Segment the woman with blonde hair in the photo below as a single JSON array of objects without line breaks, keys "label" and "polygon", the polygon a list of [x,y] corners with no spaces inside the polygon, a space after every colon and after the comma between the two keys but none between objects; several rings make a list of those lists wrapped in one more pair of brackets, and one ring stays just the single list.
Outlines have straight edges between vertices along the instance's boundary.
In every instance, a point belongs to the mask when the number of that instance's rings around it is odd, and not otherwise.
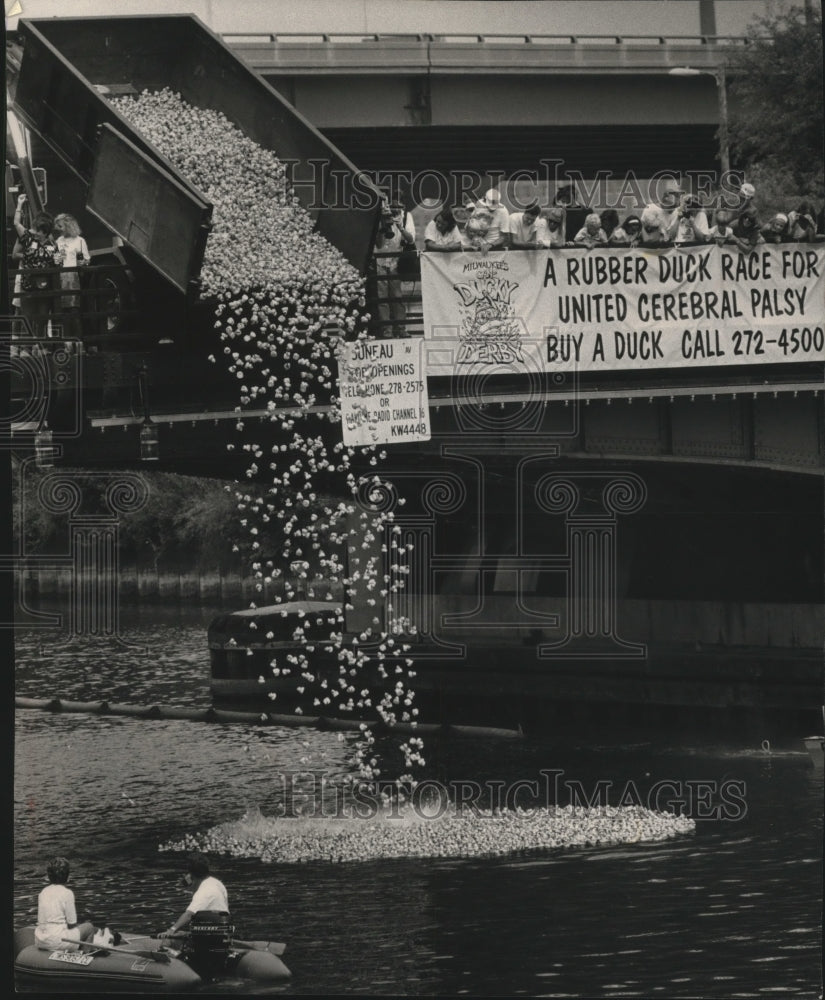
[{"label": "woman with blonde hair", "polygon": [[[74,217],[66,213],[61,213],[55,217],[54,223],[55,231],[58,235],[56,241],[58,253],[57,262],[62,268],[73,268],[87,265],[90,261],[90,256],[86,242],[82,236],[80,226]],[[65,325],[68,333],[79,338],[81,333],[80,314],[80,295],[70,294],[60,297],[60,310],[74,314],[66,318]],[[60,275],[61,288],[65,291],[76,292],[80,290],[80,276],[76,270],[63,270]]]}]

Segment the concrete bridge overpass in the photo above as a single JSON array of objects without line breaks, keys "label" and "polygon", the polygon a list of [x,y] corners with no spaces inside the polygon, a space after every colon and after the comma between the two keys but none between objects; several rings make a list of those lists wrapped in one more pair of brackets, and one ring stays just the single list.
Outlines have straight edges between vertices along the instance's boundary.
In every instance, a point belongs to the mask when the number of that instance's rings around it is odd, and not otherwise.
[{"label": "concrete bridge overpass", "polygon": [[[366,170],[484,170],[510,174],[539,167],[540,160],[557,159],[589,178],[602,170],[648,177],[660,170],[711,170],[716,164],[715,130],[720,120],[716,76],[731,51],[745,42],[742,36],[594,35],[500,34],[246,35],[227,33],[225,39],[235,51],[348,154]],[[669,71],[687,66],[698,71],[696,77],[674,77]]]},{"label": "concrete bridge overpass", "polygon": [[[539,540],[551,554],[562,548],[559,530],[586,547],[581,560],[568,551],[563,568],[570,586],[596,587],[616,568],[629,575],[622,590],[640,624],[636,637],[665,645],[679,623],[680,657],[698,642],[723,646],[705,660],[713,672],[731,645],[745,647],[744,658],[775,641],[777,675],[804,652],[807,702],[816,687],[822,593],[821,551],[810,540],[821,535],[825,444],[822,363],[590,373],[526,383],[515,378],[489,379],[478,393],[443,375],[429,380],[432,441],[395,447],[383,472],[402,480],[409,469],[443,481],[461,479],[469,495],[486,499],[476,526],[487,546],[460,559],[432,534],[443,572],[458,578],[459,600],[441,602],[451,615],[471,619],[477,594],[523,613],[518,543],[518,485],[533,497],[546,476],[558,472],[585,485],[593,475],[644,486],[646,510],[632,533],[634,558],[617,558],[613,544],[622,544],[617,513],[598,508],[598,490],[578,490],[590,520],[569,509],[540,522]],[[370,111],[367,124],[341,113],[326,125],[358,144],[358,166],[369,169],[461,169],[464,162],[482,170],[533,168],[546,152],[589,177],[601,170],[693,169],[714,161],[714,77],[677,80],[667,70],[684,61],[711,71],[722,45],[706,39],[605,39],[459,40],[425,38],[384,43],[319,39],[316,43],[265,41],[263,51],[292,45],[280,88],[295,84],[294,102],[301,108],[301,86],[323,86],[351,95],[345,103]],[[114,284],[109,297],[137,305],[131,330],[107,328],[66,350],[63,338],[36,345],[4,338],[15,399],[7,448],[29,456],[34,448],[60,466],[100,471],[150,468],[242,479],[246,465],[236,430],[237,383],[206,359],[219,351],[208,310],[142,283],[136,258],[137,285]],[[657,103],[668,86],[699,85],[706,111],[676,111],[677,97]],[[549,601],[558,598],[556,554],[537,566],[534,590]],[[504,98],[483,97],[459,66],[480,49],[489,66],[479,82]],[[461,513],[426,523],[427,531],[459,537],[467,519]],[[245,422],[259,420],[263,448],[276,444],[280,432],[266,413],[246,412]],[[514,622],[493,622],[520,644],[531,635],[529,614]],[[486,428],[479,442],[469,441],[467,415],[475,413]],[[537,425],[504,421],[539,404]],[[154,447],[141,457],[141,440],[148,425],[155,429]],[[411,47],[400,73],[387,53]],[[336,46],[355,45],[361,72],[353,72],[353,58]],[[77,524],[78,536],[97,544],[89,524]],[[116,549],[114,527],[107,523],[107,553]],[[306,60],[324,61],[330,72],[318,75]],[[598,103],[602,120],[581,124]],[[679,659],[676,667],[690,678],[695,666]],[[580,677],[575,699],[595,682]],[[625,94],[613,106],[603,99],[608,92]],[[415,301],[406,318],[416,335]],[[677,662],[665,651],[656,667]],[[376,140],[371,154],[360,128]],[[431,593],[425,585],[417,595],[426,604]],[[567,70],[548,71],[550,57]]]}]

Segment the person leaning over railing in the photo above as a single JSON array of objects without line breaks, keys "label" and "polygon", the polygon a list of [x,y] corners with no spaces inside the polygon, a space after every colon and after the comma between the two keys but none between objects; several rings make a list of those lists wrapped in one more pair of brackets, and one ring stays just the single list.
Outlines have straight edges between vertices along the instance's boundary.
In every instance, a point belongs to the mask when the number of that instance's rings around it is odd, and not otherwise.
[{"label": "person leaning over railing", "polygon": [[463,248],[470,250],[476,250],[486,253],[490,248],[487,236],[492,220],[492,212],[480,201],[477,205],[471,206],[472,210],[466,222],[462,236]]},{"label": "person leaning over railing", "polygon": [[564,225],[565,213],[563,208],[556,206],[552,206],[547,209],[545,218],[549,240],[549,247],[554,248],[563,247],[565,242],[564,229]]},{"label": "person leaning over railing", "polygon": [[510,213],[508,222],[510,238],[510,246],[514,249],[531,249],[546,248],[551,246],[551,239],[546,220],[541,218],[539,202],[534,201],[525,208],[523,212]]},{"label": "person leaning over railing", "polygon": [[443,252],[458,251],[462,249],[462,237],[452,210],[449,206],[442,206],[439,212],[426,226],[424,234],[425,250],[433,252]]},{"label": "person leaning over railing", "polygon": [[670,242],[667,235],[667,220],[661,208],[651,203],[643,209],[640,220],[641,228],[638,241],[640,245],[668,245]]},{"label": "person leaning over railing", "polygon": [[20,194],[13,219],[21,249],[21,302],[20,306],[21,314],[29,320],[34,337],[45,337],[51,309],[51,300],[37,294],[50,291],[53,287],[52,276],[48,274],[40,274],[36,272],[55,268],[57,249],[52,239],[53,217],[47,213],[40,213],[34,219],[29,230],[22,225],[22,211],[27,199],[25,194]]},{"label": "person leaning over railing", "polygon": [[761,233],[761,228],[757,210],[751,206],[747,206],[739,215],[732,227],[733,242],[741,252],[751,253],[757,245],[764,244],[765,240]]},{"label": "person leaning over railing", "polygon": [[465,228],[464,235],[464,248],[479,250],[485,253],[490,250],[499,250],[506,249],[510,243],[509,220],[509,213],[501,203],[500,193],[495,189],[490,189],[481,200],[477,202]]},{"label": "person leaning over railing", "polygon": [[715,214],[715,225],[708,231],[708,241],[720,246],[727,244],[732,244],[734,240],[733,232],[730,223],[732,214],[729,210],[722,208],[718,208]]},{"label": "person leaning over railing", "polygon": [[808,201],[802,201],[797,209],[788,213],[788,223],[790,239],[794,242],[814,242],[816,235],[816,225],[813,210]]},{"label": "person leaning over railing", "polygon": [[761,229],[761,233],[766,243],[780,244],[792,242],[791,235],[789,229],[789,221],[788,216],[784,213],[776,213]]},{"label": "person leaning over railing", "polygon": [[599,215],[595,213],[591,213],[586,216],[584,225],[575,236],[573,242],[580,245],[584,245],[591,249],[598,245],[606,245],[608,241],[605,233],[601,226],[601,220]]},{"label": "person leaning over railing", "polygon": [[600,214],[601,226],[607,238],[608,244],[613,243],[612,237],[614,232],[619,228],[619,219],[618,212],[614,209],[611,208],[603,210]]},{"label": "person leaning over railing", "polygon": [[623,223],[615,227],[609,235],[608,243],[612,246],[634,246],[639,238],[641,230],[641,221],[637,215],[632,214],[627,216]]}]

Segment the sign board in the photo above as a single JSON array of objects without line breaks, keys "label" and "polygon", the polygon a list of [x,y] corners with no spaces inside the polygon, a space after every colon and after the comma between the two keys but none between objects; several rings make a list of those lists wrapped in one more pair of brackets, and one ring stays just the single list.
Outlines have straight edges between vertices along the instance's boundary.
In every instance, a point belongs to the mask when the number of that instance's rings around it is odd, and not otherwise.
[{"label": "sign board", "polygon": [[424,344],[421,339],[406,338],[393,340],[361,340],[343,345],[339,366],[339,381],[344,443],[349,446],[365,446],[430,440],[431,436],[427,384],[423,370],[422,357]]},{"label": "sign board", "polygon": [[811,362],[825,360],[825,246],[816,244],[758,245],[752,253],[741,253],[733,246],[515,251],[488,254],[440,253],[422,254],[422,286],[428,375],[572,371],[601,371]]}]

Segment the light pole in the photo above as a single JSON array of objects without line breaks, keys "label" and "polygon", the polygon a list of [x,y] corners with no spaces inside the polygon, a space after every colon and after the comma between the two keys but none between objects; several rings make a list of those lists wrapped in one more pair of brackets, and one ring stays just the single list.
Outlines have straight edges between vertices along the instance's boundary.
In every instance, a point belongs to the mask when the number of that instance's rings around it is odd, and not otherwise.
[{"label": "light pole", "polygon": [[668,71],[670,76],[691,77],[705,75],[713,76],[716,84],[718,104],[719,132],[719,155],[721,172],[723,177],[729,173],[730,167],[728,131],[728,117],[726,87],[726,76],[724,63],[721,63],[716,69],[698,69],[691,67],[676,67]]}]

